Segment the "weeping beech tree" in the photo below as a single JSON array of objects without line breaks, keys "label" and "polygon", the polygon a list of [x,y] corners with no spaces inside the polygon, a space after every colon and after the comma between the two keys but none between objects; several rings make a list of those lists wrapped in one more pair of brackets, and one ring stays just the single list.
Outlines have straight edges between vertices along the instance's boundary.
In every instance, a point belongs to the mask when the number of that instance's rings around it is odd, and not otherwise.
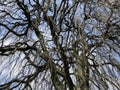
[{"label": "weeping beech tree", "polygon": [[119,79],[120,71],[120,11],[120,1],[118,0],[1,0],[0,3],[0,90],[119,90],[120,88],[120,77]]}]

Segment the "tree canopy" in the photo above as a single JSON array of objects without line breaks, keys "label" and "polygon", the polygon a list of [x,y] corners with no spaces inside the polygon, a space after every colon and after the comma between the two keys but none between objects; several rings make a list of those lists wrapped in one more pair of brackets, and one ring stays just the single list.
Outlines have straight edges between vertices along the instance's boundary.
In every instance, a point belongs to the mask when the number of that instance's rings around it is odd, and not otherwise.
[{"label": "tree canopy", "polygon": [[0,90],[119,90],[120,88],[120,77],[119,79],[120,71],[120,0],[1,0],[0,3]]}]

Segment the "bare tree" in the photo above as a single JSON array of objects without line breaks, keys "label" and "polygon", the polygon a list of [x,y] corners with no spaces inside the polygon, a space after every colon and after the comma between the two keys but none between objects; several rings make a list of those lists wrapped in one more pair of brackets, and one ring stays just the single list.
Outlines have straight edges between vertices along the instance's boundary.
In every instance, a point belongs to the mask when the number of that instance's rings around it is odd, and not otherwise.
[{"label": "bare tree", "polygon": [[0,5],[0,67],[0,90],[119,90],[120,88],[120,77],[119,79],[120,71],[120,24],[120,4],[119,0],[1,0]]}]

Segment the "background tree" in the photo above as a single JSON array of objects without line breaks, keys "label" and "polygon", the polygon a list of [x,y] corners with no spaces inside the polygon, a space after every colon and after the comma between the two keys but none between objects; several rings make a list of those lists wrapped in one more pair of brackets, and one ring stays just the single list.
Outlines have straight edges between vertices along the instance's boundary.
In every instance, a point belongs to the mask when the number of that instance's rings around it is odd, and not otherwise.
[{"label": "background tree", "polygon": [[112,2],[108,0],[1,0],[0,5],[0,58],[0,90],[109,90],[120,90],[120,77],[119,79],[120,71],[120,35],[120,4],[119,0],[112,0]]}]

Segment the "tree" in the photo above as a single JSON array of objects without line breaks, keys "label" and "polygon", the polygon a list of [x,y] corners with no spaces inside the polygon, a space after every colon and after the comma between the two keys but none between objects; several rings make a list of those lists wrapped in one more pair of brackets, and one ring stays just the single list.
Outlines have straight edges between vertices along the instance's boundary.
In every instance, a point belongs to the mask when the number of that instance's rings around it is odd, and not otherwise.
[{"label": "tree", "polygon": [[112,2],[108,0],[4,0],[0,2],[0,58],[0,90],[109,90],[119,90],[120,86],[119,80],[120,70],[120,36],[120,12],[119,14],[120,6],[120,2],[117,0],[113,0]]}]

